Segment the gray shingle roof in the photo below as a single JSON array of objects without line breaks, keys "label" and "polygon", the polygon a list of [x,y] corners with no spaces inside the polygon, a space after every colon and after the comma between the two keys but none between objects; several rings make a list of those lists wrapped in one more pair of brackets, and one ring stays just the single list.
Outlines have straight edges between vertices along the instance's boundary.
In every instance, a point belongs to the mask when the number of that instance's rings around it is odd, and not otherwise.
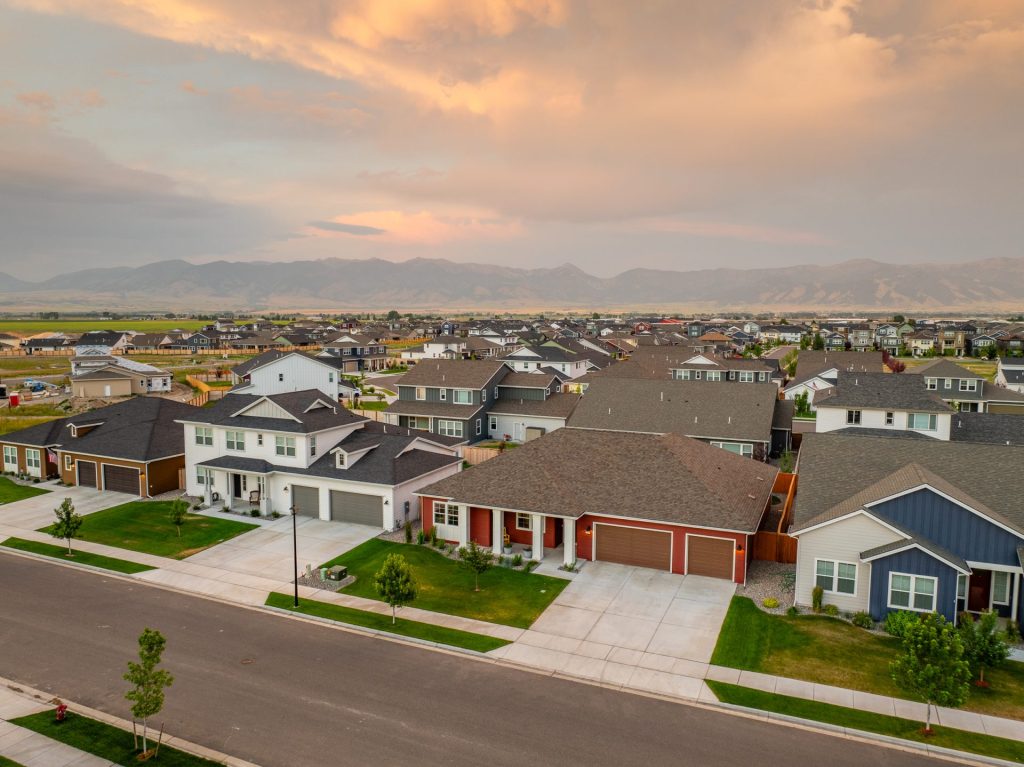
[{"label": "gray shingle roof", "polygon": [[[472,505],[572,517],[612,510],[618,516],[746,532],[755,532],[767,505],[778,469],[672,433],[663,435],[605,432],[567,428],[559,429],[482,464],[423,488],[418,494],[446,498]],[[653,476],[664,481],[651,482]]]},{"label": "gray shingle roof", "polygon": [[547,388],[558,381],[556,376],[550,373],[537,373],[517,372],[513,371],[504,376],[498,385],[500,387],[533,388]]},{"label": "gray shingle roof", "polygon": [[906,369],[908,374],[939,378],[984,380],[983,377],[948,359],[937,359],[922,365]]},{"label": "gray shingle roof", "polygon": [[774,384],[734,384],[698,381],[594,378],[572,415],[569,424],[574,427],[655,433],[673,433],[684,436],[766,442],[770,441],[778,390]]},{"label": "gray shingle roof", "polygon": [[[191,417],[181,419],[189,422],[252,429],[298,433],[313,433],[334,427],[369,421],[364,418],[337,404],[327,395],[316,389],[263,396],[230,392],[210,408],[193,408]],[[241,415],[236,414],[263,399],[270,400],[296,419]],[[325,402],[327,406],[306,410],[318,400]]]},{"label": "gray shingle roof", "polygon": [[817,393],[815,397],[815,407],[828,407],[891,410],[904,410],[924,412],[945,413],[954,411],[936,392],[926,389],[921,377],[882,373],[844,372],[839,373],[836,385],[830,389]]},{"label": "gray shingle roof", "polygon": [[862,372],[883,372],[882,352],[831,351],[821,350],[801,350],[798,354],[796,373],[791,385],[799,384],[814,377],[827,370],[834,368],[845,371]]},{"label": "gray shingle roof", "polygon": [[792,530],[796,531],[861,508],[863,504],[926,483],[954,497],[964,498],[964,503],[1004,521],[1008,526],[1024,533],[1024,507],[1019,502],[1020,477],[1024,475],[1024,451],[999,445],[951,442],[932,439],[918,440],[868,436],[852,429],[838,432],[804,435],[800,453],[799,480]]},{"label": "gray shingle roof", "polygon": [[386,412],[394,414],[446,418],[465,420],[473,417],[482,409],[482,405],[464,405],[445,402],[438,402],[407,400],[397,400],[386,407]]},{"label": "gray shingle roof", "polygon": [[969,442],[1024,446],[1024,414],[969,413],[971,412],[955,413],[951,420],[950,440],[957,442]]},{"label": "gray shingle roof", "polygon": [[508,368],[500,360],[423,360],[414,366],[404,375],[399,383],[403,386],[418,386],[479,389],[485,386],[495,375]]},{"label": "gray shingle roof", "polygon": [[568,418],[576,407],[581,395],[570,393],[557,393],[549,396],[544,400],[516,399],[501,399],[490,408],[489,413],[511,415],[533,416],[559,418]]},{"label": "gray shingle roof", "polygon": [[909,537],[879,546],[860,553],[861,560],[867,560],[901,550],[909,546],[916,545],[932,555],[951,564],[967,574],[972,570],[963,558],[928,540],[919,536],[911,536]]}]

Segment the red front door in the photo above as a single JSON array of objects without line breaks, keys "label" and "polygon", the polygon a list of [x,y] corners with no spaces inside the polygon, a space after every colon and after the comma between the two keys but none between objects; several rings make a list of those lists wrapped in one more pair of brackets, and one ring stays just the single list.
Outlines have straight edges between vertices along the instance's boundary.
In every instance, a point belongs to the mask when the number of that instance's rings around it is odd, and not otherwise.
[{"label": "red front door", "polygon": [[967,610],[971,612],[980,612],[988,610],[990,605],[990,590],[991,586],[992,572],[987,570],[978,570],[970,575],[968,587],[968,595]]}]

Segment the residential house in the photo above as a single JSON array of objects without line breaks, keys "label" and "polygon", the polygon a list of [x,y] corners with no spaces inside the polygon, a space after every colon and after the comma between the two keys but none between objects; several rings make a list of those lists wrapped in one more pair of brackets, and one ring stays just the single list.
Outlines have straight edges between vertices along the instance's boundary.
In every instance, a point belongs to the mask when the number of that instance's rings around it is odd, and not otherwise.
[{"label": "residential house", "polygon": [[646,434],[565,428],[544,436],[464,472],[420,489],[423,529],[436,529],[439,537],[464,547],[471,540],[500,554],[505,542],[526,547],[530,558],[539,562],[549,555],[569,565],[579,560],[604,561],[677,573],[700,575],[744,583],[753,537],[768,506],[777,469],[675,434]]},{"label": "residential house", "polygon": [[578,393],[562,392],[561,378],[549,372],[527,373],[508,372],[497,384],[497,397],[487,410],[487,432],[492,439],[507,439],[517,443],[531,440],[565,426],[580,398]]},{"label": "residential house", "polygon": [[322,350],[318,356],[340,358],[344,363],[344,372],[351,373],[382,370],[387,368],[387,349],[384,341],[365,335],[347,334],[337,338],[331,342],[324,344]]},{"label": "residential house", "polygon": [[199,410],[193,407],[164,398],[135,397],[113,405],[23,429],[0,437],[3,453],[3,468],[43,479],[57,477],[67,484],[127,493],[135,496],[150,497],[180,488],[179,473],[184,467],[184,436],[175,421]]},{"label": "residential house", "polygon": [[904,375],[840,371],[835,386],[815,396],[815,407],[817,411],[816,431],[821,433],[845,429],[859,429],[914,432],[940,440],[949,440],[951,419],[954,409],[940,398],[936,392],[927,390],[918,377]]},{"label": "residential house", "polygon": [[368,525],[384,530],[393,530],[418,516],[418,505],[412,503],[413,493],[422,486],[459,472],[462,460],[448,444],[408,430],[371,422],[340,406],[325,393],[309,390],[264,396],[231,393],[209,408],[194,409],[192,416],[179,419],[184,426],[186,483],[189,494],[204,497],[208,505],[222,504],[230,508],[258,508],[262,515],[293,512],[301,516]]},{"label": "residential house", "polygon": [[963,610],[975,614],[989,610],[1022,621],[1021,577],[1024,572],[1024,512],[1018,500],[1019,477],[1024,476],[1024,449],[999,445],[888,438],[853,432],[805,435],[800,458],[800,482],[790,534],[798,538],[795,602],[809,606],[815,585],[823,589],[824,602],[847,612],[866,611],[880,621],[891,611],[938,612],[954,623]]},{"label": "residential house", "polygon": [[126,331],[100,330],[102,331],[88,331],[82,334],[76,341],[76,347],[81,348],[96,347],[105,348],[109,351],[122,351],[130,344],[133,334]]},{"label": "residential house", "polygon": [[1024,359],[1020,358],[1011,358],[1001,357],[998,362],[997,373],[995,379],[996,385],[1007,389],[1013,391],[1024,394]]},{"label": "residential house", "polygon": [[316,389],[324,393],[334,401],[352,396],[359,390],[342,376],[344,362],[342,358],[312,356],[302,352],[269,350],[234,367],[231,371],[234,386],[231,393],[260,395],[265,396],[290,392]]},{"label": "residential house", "polygon": [[548,368],[561,373],[573,379],[577,378],[598,367],[588,357],[578,353],[568,351],[556,345],[525,346],[505,354],[502,358],[510,369],[520,372],[530,372],[544,368]]},{"label": "residential house", "polygon": [[826,350],[800,350],[794,377],[783,389],[784,399],[794,400],[803,393],[807,395],[810,408],[814,410],[814,403],[817,393],[830,388],[835,385],[839,371],[858,372],[883,372],[882,352],[838,352]]},{"label": "residential house", "polygon": [[980,412],[1007,413],[1024,415],[1024,394],[997,385],[988,381],[983,377],[948,359],[938,359],[908,370],[905,375],[915,376],[924,381],[925,388],[936,393],[956,410],[963,412]]},{"label": "residential house", "polygon": [[932,353],[937,353],[939,348],[938,337],[935,331],[930,329],[921,329],[906,335],[904,340],[912,356],[919,357]]},{"label": "residential house", "polygon": [[[669,367],[670,376],[675,380],[702,380],[714,382],[768,383],[773,381],[773,373],[778,373],[778,367],[773,365],[767,360],[736,357],[721,357],[701,352]],[[777,379],[776,383],[782,382]]]}]

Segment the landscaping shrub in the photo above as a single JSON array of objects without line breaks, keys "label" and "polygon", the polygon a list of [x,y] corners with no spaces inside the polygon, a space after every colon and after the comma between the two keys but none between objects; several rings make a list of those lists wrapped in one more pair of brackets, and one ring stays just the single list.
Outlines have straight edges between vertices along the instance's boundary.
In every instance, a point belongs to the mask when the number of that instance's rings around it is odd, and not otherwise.
[{"label": "landscaping shrub", "polygon": [[413,538],[412,531],[412,522],[407,520],[404,525],[404,533],[405,543],[410,544]]},{"label": "landscaping shrub", "polygon": [[855,614],[851,620],[854,625],[866,629],[872,629],[874,625],[874,622],[870,614],[865,611],[860,611]]},{"label": "landscaping shrub", "polygon": [[251,517],[256,518],[260,516],[260,511],[258,508],[254,508],[249,511]]},{"label": "landscaping shrub", "polygon": [[838,606],[833,604],[828,604],[823,607],[823,613],[831,617],[838,617],[840,613]]},{"label": "landscaping shrub", "polygon": [[762,604],[765,608],[769,609],[773,609],[779,607],[779,602],[777,598],[772,597],[768,597],[762,600]]},{"label": "landscaping shrub", "polygon": [[919,620],[919,615],[910,611],[897,611],[888,613],[885,620],[885,631],[891,635],[900,638],[904,637],[908,625],[915,623]]},{"label": "landscaping shrub", "polygon": [[423,545],[426,539],[426,535],[422,529],[418,531],[416,538],[418,545]]},{"label": "landscaping shrub", "polygon": [[532,559],[526,563],[525,570],[528,573],[534,569],[539,566],[539,562]]},{"label": "landscaping shrub", "polygon": [[512,558],[512,567],[520,567],[523,562],[523,558],[522,554],[516,553]]},{"label": "landscaping shrub", "polygon": [[815,586],[812,591],[812,609],[816,612],[821,612],[822,608],[823,594],[823,588],[820,586]]},{"label": "landscaping shrub", "polygon": [[799,608],[795,605],[788,607],[786,615],[791,618],[798,616],[800,612]]},{"label": "landscaping shrub", "polygon": [[1009,644],[1019,644],[1022,639],[1020,625],[1017,621],[1009,620],[1007,623],[1005,631],[1006,635],[1006,639]]},{"label": "landscaping shrub", "polygon": [[430,544],[435,547],[437,546],[438,540],[437,534],[436,527],[431,527],[429,535]]}]

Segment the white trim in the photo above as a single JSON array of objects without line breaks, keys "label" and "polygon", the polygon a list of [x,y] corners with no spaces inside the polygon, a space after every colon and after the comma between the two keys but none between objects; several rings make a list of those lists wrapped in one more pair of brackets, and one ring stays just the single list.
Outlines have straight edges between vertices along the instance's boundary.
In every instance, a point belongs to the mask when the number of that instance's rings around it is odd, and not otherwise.
[{"label": "white trim", "polygon": [[[1011,594],[1011,580],[1010,582],[1011,573],[1001,570],[997,571],[991,571],[989,592],[990,594],[990,602],[989,609],[992,610],[995,605],[1010,607]],[[998,602],[994,600],[995,590],[995,576],[997,573],[1005,575],[1007,579],[1005,591],[1005,595],[1006,601]],[[1014,578],[1016,574],[1012,574]]]},{"label": "white trim", "polygon": [[924,489],[930,490],[941,497],[1018,537],[1024,540],[1024,533],[1019,532],[992,518],[939,490],[927,483],[924,483],[913,488],[899,492],[865,504],[865,509],[876,506],[889,501],[918,491]]},{"label": "white trim", "polygon": [[732,571],[730,581],[735,583],[736,557],[736,541],[730,538],[725,538],[718,536],[713,536],[689,533],[686,533],[684,543],[685,547],[684,552],[685,557],[684,562],[684,574],[689,574],[689,541],[690,537],[697,537],[729,541],[732,545],[731,559]]},{"label": "white trim", "polygon": [[[518,531],[532,531],[532,515],[524,512],[515,512],[515,529]],[[527,518],[527,523],[525,527],[520,526],[520,517],[522,516]]]},{"label": "white trim", "polygon": [[[857,597],[859,582],[859,566],[857,562],[845,561],[834,559],[814,557],[814,574],[815,586],[819,585],[816,579],[819,577],[818,568],[818,562],[828,562],[834,565],[834,571],[832,577],[832,585],[834,588],[823,589],[824,593],[834,594],[847,597]],[[854,567],[855,571],[853,579],[854,584],[854,588],[852,592],[844,592],[837,589],[839,578],[839,565],[849,565]]]},{"label": "white trim", "polygon": [[[592,524],[592,548],[591,553],[592,561],[610,561],[597,559],[597,530],[598,526],[602,525],[661,533],[669,535],[670,546],[668,567],[665,571],[672,573],[672,566],[674,559],[674,555],[675,537],[672,531],[661,530],[654,528],[641,527],[636,525],[622,525],[610,523],[598,522],[594,521]],[[563,542],[564,540],[564,529],[563,531]]]},{"label": "white trim", "polygon": [[1020,574],[1020,573],[1024,573],[1024,568],[1017,566],[994,564],[969,560],[965,560],[970,567],[980,569],[996,571],[1001,571]]},{"label": "white trim", "polygon": [[274,402],[269,396],[265,395],[255,401],[245,406],[239,410],[230,414],[229,417],[233,418],[241,415],[260,404],[264,402],[269,402],[286,414],[289,418],[301,424],[301,419],[289,413],[280,405]]},{"label": "white trim", "polygon": [[[138,491],[141,487],[141,470],[137,468],[123,465],[106,463],[107,464],[101,464],[98,468],[99,475],[98,479],[102,481],[102,490],[107,491],[105,474],[104,472],[107,467],[121,468],[135,471],[137,475],[136,480],[136,488]],[[138,493],[139,497],[149,497],[148,488],[147,484],[147,493]]]},{"label": "white trim", "polygon": [[72,449],[67,449],[60,447],[56,447],[55,452],[59,455],[70,453],[76,455],[87,455],[94,458],[106,459],[116,461],[125,461],[144,465],[186,455],[184,453],[169,455],[144,461],[135,459],[116,456],[109,456],[83,452]]},{"label": "white trim", "polygon": [[[937,577],[889,571],[888,585],[886,599],[888,609],[905,610],[926,613],[935,612],[937,608],[939,580]],[[895,605],[891,604],[892,580],[893,575],[908,577],[911,579],[909,595],[909,606]],[[914,598],[916,591],[916,581],[919,579],[927,579],[934,582],[934,588],[932,594],[932,604],[931,608],[927,609],[918,608],[914,606]]]},{"label": "white trim", "polygon": [[921,551],[932,558],[945,564],[959,573],[971,575],[970,570],[964,570],[964,569],[922,546],[917,542],[910,539],[906,539],[906,544],[899,548],[895,549],[866,558],[862,558],[861,561],[867,563],[915,548]]},{"label": "white trim", "polygon": [[812,526],[793,532],[788,533],[794,537],[798,537],[803,534],[859,515],[864,515],[877,523],[890,530],[902,539],[907,537],[906,532],[893,526],[882,519],[868,512],[865,508],[861,508],[838,517],[818,523]]},{"label": "white trim", "polygon": [[81,486],[79,474],[79,463],[92,463],[96,469],[95,478],[96,476],[96,484],[93,486],[98,490],[100,484],[99,465],[97,461],[92,461],[75,458],[75,482],[76,486]]}]

